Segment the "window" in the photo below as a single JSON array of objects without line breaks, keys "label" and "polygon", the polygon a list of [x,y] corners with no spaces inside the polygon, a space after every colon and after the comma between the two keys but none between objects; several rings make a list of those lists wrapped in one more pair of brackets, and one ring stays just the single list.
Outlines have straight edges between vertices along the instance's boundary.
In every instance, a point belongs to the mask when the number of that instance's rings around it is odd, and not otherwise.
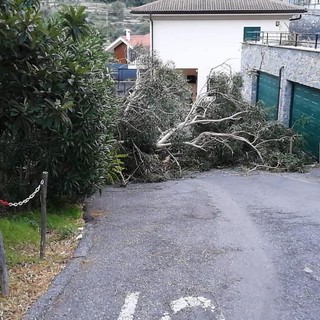
[{"label": "window", "polygon": [[197,82],[197,76],[195,75],[187,75],[187,82],[191,84],[196,84]]},{"label": "window", "polygon": [[243,41],[259,41],[260,39],[260,37],[261,27],[244,27]]}]

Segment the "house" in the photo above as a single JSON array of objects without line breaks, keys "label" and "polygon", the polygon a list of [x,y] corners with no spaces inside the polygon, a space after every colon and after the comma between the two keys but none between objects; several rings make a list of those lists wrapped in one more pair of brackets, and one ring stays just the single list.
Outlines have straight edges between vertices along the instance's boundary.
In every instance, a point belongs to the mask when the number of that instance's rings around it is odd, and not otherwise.
[{"label": "house", "polygon": [[241,67],[243,75],[243,96],[246,101],[253,103],[259,102],[265,107],[270,119],[278,121],[304,136],[305,142],[303,149],[318,159],[320,155],[320,62],[320,34],[292,34],[288,33],[270,34],[266,33],[257,41],[248,41],[242,45],[242,52]]},{"label": "house", "polygon": [[134,61],[135,57],[134,48],[137,46],[141,46],[149,49],[150,45],[150,34],[142,35],[131,35],[131,31],[128,29],[126,29],[126,35],[118,38],[106,48],[106,51],[113,53],[115,59],[118,63],[123,64],[128,64]]},{"label": "house", "polygon": [[196,85],[198,95],[207,91],[207,78],[211,69],[225,62],[229,64],[233,71],[240,71],[241,43],[263,30],[274,31],[286,30],[291,17],[306,11],[306,9],[289,3],[285,1],[268,0],[159,0],[132,9],[131,13],[149,19],[150,23],[151,43],[151,52],[157,52],[163,60],[170,60],[174,62],[177,69],[183,71],[187,78]]},{"label": "house", "polygon": [[122,96],[126,94],[133,86],[137,77],[138,73],[135,63],[137,51],[137,47],[140,46],[148,51],[150,47],[150,34],[142,35],[132,35],[130,30],[126,28],[126,35],[118,38],[106,48],[106,51],[112,53],[116,62],[108,65],[109,69],[110,69],[112,78],[115,80],[115,90],[118,95]]}]

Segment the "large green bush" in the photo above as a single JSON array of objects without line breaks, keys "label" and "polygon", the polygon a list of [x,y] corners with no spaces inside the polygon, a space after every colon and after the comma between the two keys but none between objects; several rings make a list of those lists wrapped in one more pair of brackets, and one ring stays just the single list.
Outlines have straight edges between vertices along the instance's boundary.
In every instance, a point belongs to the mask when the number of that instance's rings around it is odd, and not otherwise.
[{"label": "large green bush", "polygon": [[83,6],[76,9],[66,7],[55,16],[43,22],[38,1],[14,0],[5,2],[0,5],[0,197],[10,200],[16,200],[27,195],[39,181],[43,170],[49,171],[49,195],[64,195],[81,196],[89,194],[104,185],[111,161],[109,142],[112,129],[115,101],[112,92],[112,83],[106,68],[108,57],[103,48],[104,41],[100,35],[89,27]]}]

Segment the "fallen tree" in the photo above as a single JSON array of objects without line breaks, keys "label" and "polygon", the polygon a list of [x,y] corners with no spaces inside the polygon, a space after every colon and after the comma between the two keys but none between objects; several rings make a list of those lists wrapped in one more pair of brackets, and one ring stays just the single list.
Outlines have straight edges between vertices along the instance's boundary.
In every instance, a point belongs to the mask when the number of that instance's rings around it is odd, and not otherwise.
[{"label": "fallen tree", "polygon": [[126,100],[120,118],[118,132],[122,147],[128,155],[126,162],[128,178],[136,178],[153,181],[179,175],[186,170],[205,170],[217,167],[244,164],[252,168],[262,168],[270,170],[301,170],[306,159],[298,147],[301,142],[301,137],[279,123],[267,120],[265,110],[259,106],[250,105],[241,99],[242,77],[238,74],[230,74],[217,70],[211,73],[208,84],[210,89],[208,93],[198,98],[195,102],[191,102],[191,95],[187,84],[182,75],[175,71],[172,65],[162,63],[159,59],[155,59],[137,81],[136,86]]}]

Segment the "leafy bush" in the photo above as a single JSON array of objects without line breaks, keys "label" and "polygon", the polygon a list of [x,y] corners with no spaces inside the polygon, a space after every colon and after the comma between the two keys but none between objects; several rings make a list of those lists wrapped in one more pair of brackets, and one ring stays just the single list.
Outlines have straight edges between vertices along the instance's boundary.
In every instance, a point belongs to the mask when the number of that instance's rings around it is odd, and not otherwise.
[{"label": "leafy bush", "polygon": [[111,148],[109,142],[113,126],[116,103],[112,90],[112,81],[105,67],[109,59],[103,48],[104,40],[98,33],[91,29],[87,21],[84,6],[77,9],[65,7],[55,16],[46,21],[42,20],[38,1],[11,0],[0,5],[0,180],[0,196],[14,201],[29,194],[39,182],[42,171],[49,171],[49,195],[72,195],[77,197],[87,195],[103,186],[109,173],[107,168],[114,158],[109,156]]}]

